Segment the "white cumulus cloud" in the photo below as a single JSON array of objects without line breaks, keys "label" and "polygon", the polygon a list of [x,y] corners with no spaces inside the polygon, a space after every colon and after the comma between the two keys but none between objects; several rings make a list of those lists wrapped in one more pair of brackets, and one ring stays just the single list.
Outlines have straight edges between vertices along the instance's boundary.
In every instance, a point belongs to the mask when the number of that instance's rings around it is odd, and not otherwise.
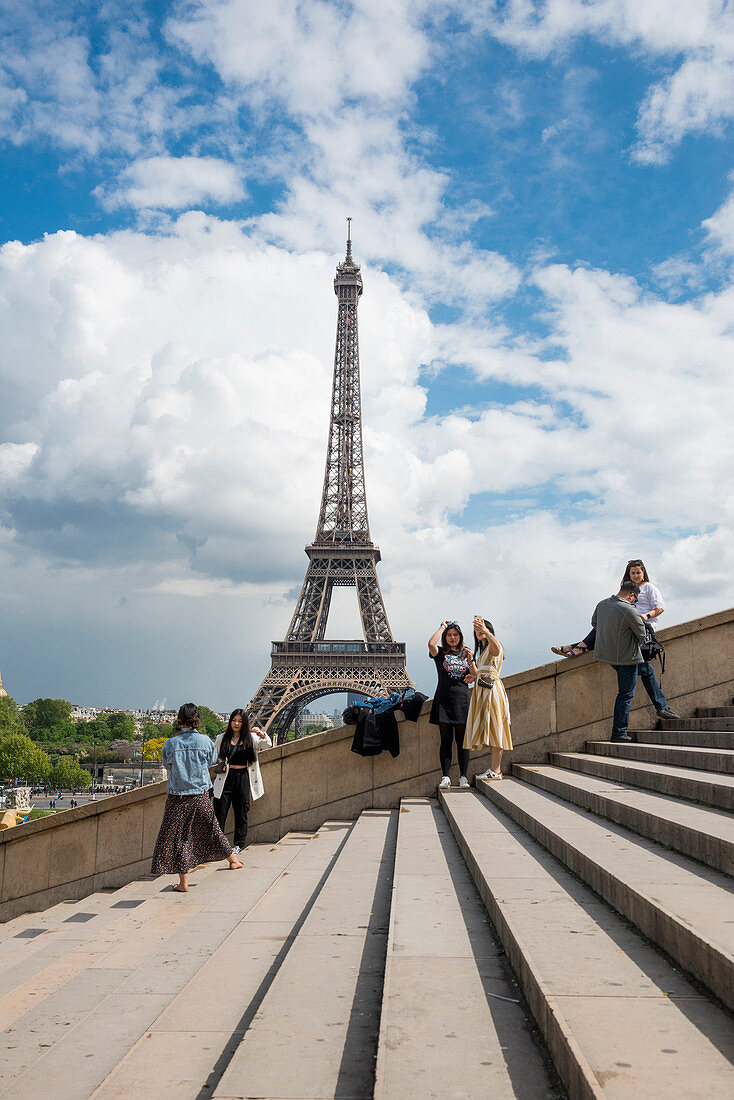
[{"label": "white cumulus cloud", "polygon": [[139,209],[181,210],[203,204],[210,205],[230,204],[244,198],[245,190],[240,171],[232,162],[209,156],[156,156],[135,161],[123,171],[117,185],[110,189],[99,188],[104,205],[109,208],[129,206]]}]

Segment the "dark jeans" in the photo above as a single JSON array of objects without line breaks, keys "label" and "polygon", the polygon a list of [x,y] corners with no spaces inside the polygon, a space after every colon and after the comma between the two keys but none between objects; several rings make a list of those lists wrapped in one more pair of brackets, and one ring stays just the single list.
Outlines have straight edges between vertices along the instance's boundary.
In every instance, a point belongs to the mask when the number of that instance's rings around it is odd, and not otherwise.
[{"label": "dark jeans", "polygon": [[667,701],[656,678],[650,662],[643,662],[635,665],[613,665],[617,674],[618,686],[618,692],[614,707],[612,736],[625,735],[627,732],[632,701],[635,693],[638,676],[642,679],[643,684],[657,711],[667,706]]},{"label": "dark jeans", "polygon": [[648,695],[656,710],[664,709],[668,706],[667,700],[655,675],[651,662],[643,662],[637,666],[639,676]]},{"label": "dark jeans", "polygon": [[454,739],[457,747],[457,757],[459,765],[460,775],[466,776],[470,759],[470,751],[463,748],[466,724],[449,724],[439,723],[440,737],[441,737],[439,753],[442,773],[446,777],[450,772]]},{"label": "dark jeans", "polygon": [[214,800],[214,809],[216,818],[223,832],[230,806],[232,806],[234,813],[235,824],[233,844],[241,849],[245,846],[248,824],[247,817],[250,804],[249,771],[246,767],[240,770],[230,770],[221,797]]}]

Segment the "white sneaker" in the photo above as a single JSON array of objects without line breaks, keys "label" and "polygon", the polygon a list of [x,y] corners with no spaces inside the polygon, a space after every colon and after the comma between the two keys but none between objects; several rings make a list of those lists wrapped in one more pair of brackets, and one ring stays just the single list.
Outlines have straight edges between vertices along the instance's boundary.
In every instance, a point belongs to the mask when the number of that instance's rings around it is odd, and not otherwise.
[{"label": "white sneaker", "polygon": [[449,776],[443,776],[439,784],[438,789],[443,790],[451,788],[451,781]]},{"label": "white sneaker", "polygon": [[461,775],[459,783],[459,787],[463,789],[468,789],[470,786],[470,784],[467,777]]}]

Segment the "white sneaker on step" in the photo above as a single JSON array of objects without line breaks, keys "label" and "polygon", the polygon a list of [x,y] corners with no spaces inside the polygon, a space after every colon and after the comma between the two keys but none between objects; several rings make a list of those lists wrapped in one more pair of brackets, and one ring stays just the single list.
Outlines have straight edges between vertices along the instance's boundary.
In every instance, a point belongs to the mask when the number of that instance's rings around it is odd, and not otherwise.
[{"label": "white sneaker on step", "polygon": [[443,776],[437,788],[441,790],[449,789],[451,786],[451,781],[449,776]]},{"label": "white sneaker on step", "polygon": [[459,783],[459,787],[463,789],[468,789],[470,786],[470,784],[467,777],[461,775]]}]

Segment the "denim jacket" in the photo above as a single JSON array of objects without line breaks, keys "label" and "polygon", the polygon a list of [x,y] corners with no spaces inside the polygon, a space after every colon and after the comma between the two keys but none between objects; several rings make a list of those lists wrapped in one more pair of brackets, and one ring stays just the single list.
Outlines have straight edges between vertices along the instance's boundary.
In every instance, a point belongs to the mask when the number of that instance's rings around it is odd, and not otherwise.
[{"label": "denim jacket", "polygon": [[214,742],[207,736],[191,728],[182,730],[168,739],[164,744],[162,752],[162,762],[169,773],[167,788],[168,794],[183,795],[199,794],[208,791],[212,784],[208,768],[216,763],[216,750]]}]

